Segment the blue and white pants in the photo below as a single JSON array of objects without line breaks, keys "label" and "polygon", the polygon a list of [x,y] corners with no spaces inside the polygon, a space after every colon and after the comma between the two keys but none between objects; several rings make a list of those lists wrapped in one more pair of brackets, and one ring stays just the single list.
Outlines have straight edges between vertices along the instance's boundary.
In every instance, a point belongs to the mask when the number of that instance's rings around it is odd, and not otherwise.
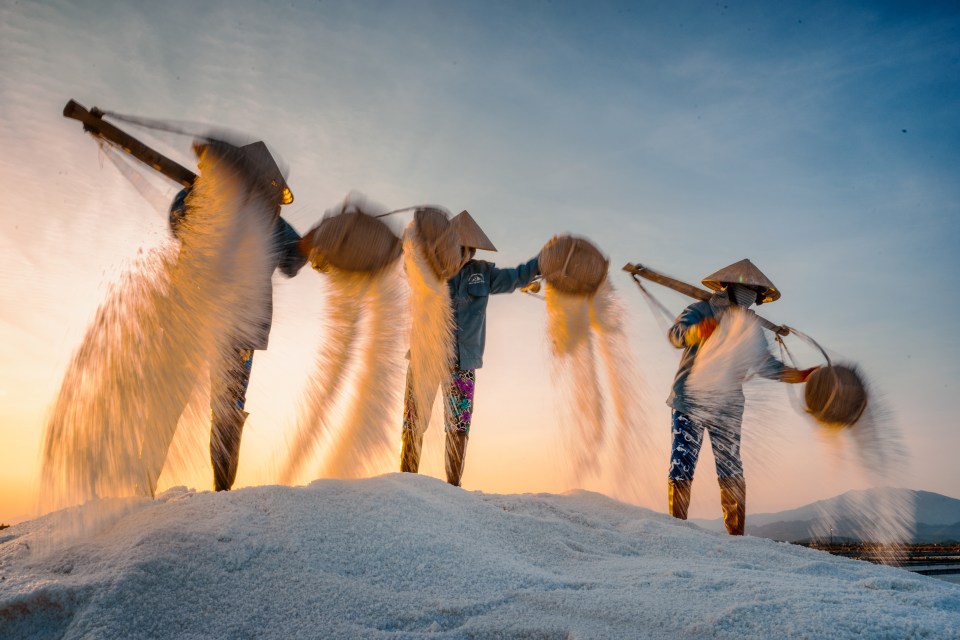
[{"label": "blue and white pants", "polygon": [[704,430],[709,433],[718,479],[744,475],[740,451],[741,419],[739,415],[718,421],[714,424],[698,422],[685,413],[674,410],[672,414],[672,439],[670,469],[668,475],[669,479],[675,481],[692,481],[704,436]]}]

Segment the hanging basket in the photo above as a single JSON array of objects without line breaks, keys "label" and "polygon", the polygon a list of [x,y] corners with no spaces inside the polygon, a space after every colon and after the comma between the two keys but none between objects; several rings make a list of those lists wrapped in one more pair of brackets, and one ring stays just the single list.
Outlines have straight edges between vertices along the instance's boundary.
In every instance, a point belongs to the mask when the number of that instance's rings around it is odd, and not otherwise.
[{"label": "hanging basket", "polygon": [[439,209],[431,208],[419,208],[414,215],[414,223],[415,235],[422,250],[431,268],[440,280],[445,281],[454,276],[460,270],[463,260],[463,255],[459,233],[445,212]]},{"label": "hanging basket", "polygon": [[322,220],[319,224],[303,237],[300,244],[301,250],[309,259],[314,268],[320,271],[327,271],[331,266],[343,271],[372,273],[379,271],[392,263],[400,256],[402,248],[401,241],[385,223],[367,214],[357,211],[348,211]]},{"label": "hanging basket", "polygon": [[805,383],[805,401],[807,411],[820,423],[826,426],[843,427],[853,425],[860,418],[867,406],[867,392],[861,375],[855,368],[841,365],[828,365],[819,368],[812,373]]},{"label": "hanging basket", "polygon": [[541,273],[549,285],[564,293],[578,295],[591,295],[596,292],[607,276],[609,262],[596,246],[587,240],[569,235],[555,236],[542,249],[539,255],[539,265]]}]

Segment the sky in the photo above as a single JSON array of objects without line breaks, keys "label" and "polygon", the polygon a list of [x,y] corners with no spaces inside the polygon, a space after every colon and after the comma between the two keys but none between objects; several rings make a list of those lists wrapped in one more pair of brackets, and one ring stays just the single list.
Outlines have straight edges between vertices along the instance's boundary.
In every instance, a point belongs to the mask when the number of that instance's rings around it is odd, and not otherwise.
[{"label": "sky", "polygon": [[[153,4],[0,1],[0,345],[0,522],[15,522],[36,515],[39,447],[46,419],[69,360],[108,287],[139,253],[168,241],[164,211],[179,187],[153,175],[146,196],[111,165],[77,123],[60,116],[67,99],[119,113],[228,128],[266,141],[287,166],[296,200],[283,214],[302,233],[352,189],[392,208],[428,202],[471,212],[500,250],[487,257],[506,267],[528,260],[556,232],[585,235],[610,257],[611,279],[625,302],[649,420],[652,454],[635,465],[650,481],[645,506],[664,511],[670,411],[665,404],[678,358],[642,297],[619,267],[636,261],[692,283],[747,256],[784,294],[761,315],[796,327],[865,372],[875,404],[886,407],[910,457],[889,484],[960,496],[958,408],[960,343],[954,326],[960,303],[947,293],[960,277],[955,248],[960,240],[960,124],[960,12],[953,3],[760,2],[594,3],[534,2],[174,2]],[[558,400],[553,391],[542,301],[516,293],[492,299],[464,485],[489,492],[563,491],[574,487],[565,476]],[[255,357],[238,486],[276,482],[274,459],[290,424],[319,339],[317,324],[324,307],[321,276],[307,269],[292,280],[277,279],[271,347]],[[750,510],[776,512],[873,483],[849,460],[851,441],[827,437],[795,410],[787,390],[778,387],[771,424],[744,425]],[[705,451],[695,483],[691,517],[719,515],[712,460]],[[180,136],[142,136],[192,169],[188,140]],[[676,314],[690,301],[656,287],[653,293]],[[442,474],[439,452],[427,446],[424,472]],[[791,341],[804,365],[821,364],[818,355]]]},{"label": "sky", "polygon": [[[305,487],[262,486],[224,493],[171,490],[155,500],[117,500],[103,526],[80,541],[50,547],[48,536],[64,524],[60,512],[4,530],[0,542],[0,630],[5,637],[122,638],[170,637],[483,638],[710,638],[960,638],[960,589],[947,581],[756,537],[728,537],[593,493],[511,495],[461,491],[433,478],[396,473],[363,480],[319,480]],[[73,515],[84,517],[108,505],[90,504]]]}]

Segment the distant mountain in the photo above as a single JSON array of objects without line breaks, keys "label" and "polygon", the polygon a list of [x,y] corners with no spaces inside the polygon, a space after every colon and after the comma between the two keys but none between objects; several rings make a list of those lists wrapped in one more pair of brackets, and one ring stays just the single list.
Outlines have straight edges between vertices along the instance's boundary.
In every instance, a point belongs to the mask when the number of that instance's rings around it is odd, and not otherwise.
[{"label": "distant mountain", "polygon": [[[825,541],[842,542],[873,541],[892,530],[905,532],[910,543],[947,543],[960,541],[960,500],[931,492],[889,488],[875,488],[866,490],[848,492],[832,498],[815,502],[798,508],[776,513],[748,514],[746,532],[750,535],[791,542]],[[712,520],[693,520],[699,525],[710,530],[723,531],[722,519]]]}]

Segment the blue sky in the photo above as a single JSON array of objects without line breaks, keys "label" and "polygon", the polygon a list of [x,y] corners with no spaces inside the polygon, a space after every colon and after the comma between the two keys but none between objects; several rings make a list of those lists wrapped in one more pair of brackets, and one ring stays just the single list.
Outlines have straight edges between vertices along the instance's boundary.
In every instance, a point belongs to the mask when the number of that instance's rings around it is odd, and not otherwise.
[{"label": "blue sky", "polygon": [[[125,3],[9,2],[0,2],[0,247],[6,259],[0,275],[0,338],[11,353],[0,361],[0,434],[16,462],[0,473],[2,487],[29,487],[43,420],[69,357],[109,283],[137,251],[166,241],[162,209],[177,187],[151,177],[162,197],[148,202],[60,112],[68,98],[122,113],[223,126],[266,140],[288,165],[296,201],[284,214],[302,232],[349,190],[356,189],[394,208],[427,201],[470,211],[501,250],[492,259],[511,266],[530,257],[556,232],[587,235],[610,256],[614,283],[625,297],[657,427],[667,430],[665,399],[676,362],[640,296],[617,270],[626,262],[642,262],[691,282],[747,256],[781,288],[784,297],[761,313],[797,327],[863,368],[896,416],[911,453],[911,477],[900,484],[960,496],[957,466],[960,344],[955,327],[960,304],[950,293],[960,277],[955,248],[960,242],[960,10],[952,3],[751,2],[603,3],[522,2],[215,2]],[[491,303],[487,362],[479,382],[477,429],[488,429],[490,440],[474,439],[477,468],[498,451],[523,458],[555,429],[543,338],[543,311],[533,299],[513,296]],[[285,422],[298,394],[295,344],[317,339],[313,319],[323,311],[314,273],[277,285],[277,317],[271,350],[258,356],[251,397],[260,435]],[[842,475],[811,483],[801,479],[825,463],[805,424],[793,416],[795,441],[779,475],[760,464],[757,502],[771,511],[834,495],[863,481]],[[506,468],[476,489],[561,491],[556,481],[530,482]],[[184,163],[191,163],[185,138],[143,136]],[[687,301],[670,292],[654,290],[677,313]],[[0,521],[24,512],[19,507],[0,510]],[[267,481],[251,470],[246,482]]]}]

